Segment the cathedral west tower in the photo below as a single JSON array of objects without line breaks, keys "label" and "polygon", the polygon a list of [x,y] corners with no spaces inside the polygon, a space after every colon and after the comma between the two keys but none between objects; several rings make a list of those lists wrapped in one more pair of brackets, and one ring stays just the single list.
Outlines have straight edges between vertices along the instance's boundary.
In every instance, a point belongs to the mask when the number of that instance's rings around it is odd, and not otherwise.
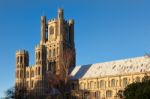
[{"label": "cathedral west tower", "polygon": [[58,9],[58,14],[57,18],[51,19],[47,21],[46,16],[41,16],[41,36],[39,44],[36,45],[35,50],[35,64],[30,66],[29,63],[29,57],[28,52],[24,50],[20,50],[16,52],[16,85],[18,88],[25,87],[29,90],[35,89],[36,88],[38,92],[43,93],[45,92],[46,83],[45,82],[48,76],[50,76],[49,74],[47,77],[47,72],[51,72],[50,74],[62,75],[61,68],[61,61],[63,60],[61,56],[62,55],[63,55],[65,51],[69,49],[69,50],[73,52],[73,54],[71,53],[72,58],[73,56],[73,60],[69,67],[70,69],[74,67],[75,65],[75,53],[74,34],[74,20],[65,20],[64,17],[64,13],[63,9]]}]

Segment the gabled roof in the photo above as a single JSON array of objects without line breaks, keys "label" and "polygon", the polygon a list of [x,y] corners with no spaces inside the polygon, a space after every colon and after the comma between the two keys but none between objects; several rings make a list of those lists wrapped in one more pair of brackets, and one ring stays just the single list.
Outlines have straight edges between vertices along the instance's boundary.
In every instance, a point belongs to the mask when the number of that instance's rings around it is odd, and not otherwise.
[{"label": "gabled roof", "polygon": [[99,63],[86,65],[76,66],[71,73],[71,75],[73,79],[90,78],[102,77],[106,76],[115,75],[113,76],[118,75],[123,75],[131,73],[138,73],[150,71],[150,57],[146,56],[142,56],[144,57],[139,57],[126,59],[113,61],[109,62]]}]

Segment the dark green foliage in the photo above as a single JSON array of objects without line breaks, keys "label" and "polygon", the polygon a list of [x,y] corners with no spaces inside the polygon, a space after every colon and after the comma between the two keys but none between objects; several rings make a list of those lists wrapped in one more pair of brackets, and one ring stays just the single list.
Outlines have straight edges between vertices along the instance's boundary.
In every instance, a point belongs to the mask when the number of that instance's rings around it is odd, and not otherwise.
[{"label": "dark green foliage", "polygon": [[120,97],[122,99],[150,99],[150,80],[146,80],[143,82],[139,82],[133,83],[127,86],[123,92],[122,97],[119,91],[118,92],[117,94],[119,98]]},{"label": "dark green foliage", "polygon": [[125,89],[123,93],[125,97],[125,99],[135,99],[135,97],[137,93],[138,89],[140,89],[140,86],[143,84],[139,83],[135,83],[128,85]]},{"label": "dark green foliage", "polygon": [[119,90],[116,95],[118,97],[121,99],[123,99],[124,95],[123,94],[123,90]]},{"label": "dark green foliage", "polygon": [[15,88],[11,88],[9,89],[5,92],[6,96],[5,98],[8,99],[15,99]]}]

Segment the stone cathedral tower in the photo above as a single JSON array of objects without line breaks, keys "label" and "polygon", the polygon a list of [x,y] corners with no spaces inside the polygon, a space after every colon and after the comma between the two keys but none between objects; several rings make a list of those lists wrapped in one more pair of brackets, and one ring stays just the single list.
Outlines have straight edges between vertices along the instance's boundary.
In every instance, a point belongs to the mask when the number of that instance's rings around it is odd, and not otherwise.
[{"label": "stone cathedral tower", "polygon": [[31,90],[36,88],[36,91],[42,94],[45,93],[45,86],[46,88],[45,82],[47,78],[46,73],[48,71],[55,74],[61,75],[61,65],[60,61],[62,60],[60,56],[63,54],[66,49],[70,49],[74,54],[70,55],[72,56],[74,60],[73,61],[70,65],[70,69],[71,68],[75,66],[75,53],[74,34],[74,21],[72,20],[68,20],[68,21],[64,19],[64,14],[63,9],[58,9],[58,17],[55,19],[48,20],[48,22],[47,23],[46,16],[41,16],[41,38],[39,43],[35,48],[35,64],[31,66],[29,66],[29,55],[27,51],[25,50],[20,50],[16,52],[16,85],[18,88],[25,87],[28,89],[26,90]]}]

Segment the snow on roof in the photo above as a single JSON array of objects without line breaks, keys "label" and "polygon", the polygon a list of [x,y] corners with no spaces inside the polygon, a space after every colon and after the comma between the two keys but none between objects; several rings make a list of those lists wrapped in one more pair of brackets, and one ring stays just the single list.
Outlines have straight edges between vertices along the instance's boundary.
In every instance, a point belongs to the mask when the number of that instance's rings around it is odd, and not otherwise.
[{"label": "snow on roof", "polygon": [[150,57],[144,56],[143,57],[139,57],[127,59],[119,60],[108,62],[92,64],[80,66],[76,66],[71,73],[72,78],[74,79],[89,78],[100,77],[112,75],[120,75],[132,73],[145,72],[150,71]]}]

